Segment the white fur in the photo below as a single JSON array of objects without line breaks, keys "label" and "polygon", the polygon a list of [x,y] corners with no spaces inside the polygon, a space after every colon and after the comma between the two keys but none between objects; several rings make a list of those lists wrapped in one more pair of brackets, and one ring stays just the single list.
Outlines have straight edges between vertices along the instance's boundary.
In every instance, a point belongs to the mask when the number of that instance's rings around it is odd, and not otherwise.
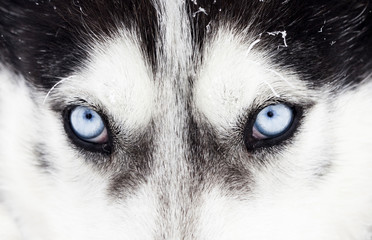
[{"label": "white fur", "polygon": [[79,72],[74,75],[62,80],[64,82],[51,92],[45,102],[52,101],[53,98],[65,99],[65,102],[74,101],[77,96],[93,104],[102,105],[108,109],[117,122],[122,123],[127,129],[131,130],[147,126],[150,120],[154,107],[155,91],[152,79],[152,73],[148,66],[137,43],[132,40],[137,38],[126,31],[111,39],[107,39],[102,42],[93,43],[90,50],[91,54],[87,63],[83,63],[85,67]]},{"label": "white fur", "polygon": [[203,54],[206,63],[200,69],[194,89],[195,101],[195,105],[206,118],[211,123],[216,127],[223,130],[235,124],[238,117],[245,113],[248,109],[255,101],[261,104],[274,97],[282,97],[283,99],[295,101],[307,99],[308,100],[312,99],[316,93],[307,91],[306,90],[304,83],[300,82],[297,75],[284,69],[279,69],[270,62],[270,55],[264,52],[258,52],[251,46],[259,43],[253,39],[250,45],[244,43],[239,36],[235,36],[232,32],[226,29],[221,29],[216,35]]},{"label": "white fur", "polygon": [[[10,216],[9,218],[0,219],[0,223],[6,225],[13,218],[25,239],[101,239],[105,238],[112,239],[138,239],[151,239],[151,232],[141,231],[144,226],[149,229],[155,228],[153,199],[151,195],[152,189],[148,186],[143,186],[136,195],[119,204],[106,198],[107,178],[96,172],[89,166],[85,164],[85,159],[81,158],[69,147],[65,137],[60,133],[64,131],[58,118],[48,110],[36,111],[36,106],[31,102],[29,90],[20,78],[17,85],[9,82],[18,77],[7,74],[3,69],[0,76],[2,82],[1,89],[1,111],[7,112],[1,120],[0,125],[6,124],[7,128],[3,128],[0,137],[1,145],[0,160],[0,190],[4,197],[3,201]],[[56,172],[43,174],[35,170],[36,160],[29,141],[36,143],[41,138],[48,138],[47,147]],[[7,102],[7,100],[24,103],[15,107]]]},{"label": "white fur", "polygon": [[[370,230],[372,215],[372,194],[370,190],[372,186],[371,176],[372,162],[372,154],[368,149],[370,145],[370,140],[365,139],[356,125],[363,126],[361,130],[367,133],[372,131],[369,117],[371,113],[369,106],[372,102],[371,94],[372,84],[367,84],[357,91],[347,93],[333,102],[334,112],[330,117],[327,112],[320,110],[314,110],[306,123],[303,130],[293,147],[289,148],[285,154],[277,157],[277,161],[282,163],[270,165],[263,170],[257,170],[255,177],[257,187],[249,198],[244,201],[226,197],[217,189],[205,194],[205,203],[203,207],[200,227],[201,239],[326,239],[345,239],[368,240],[372,238]],[[311,174],[316,164],[332,159],[332,166],[328,174],[319,179]]]}]

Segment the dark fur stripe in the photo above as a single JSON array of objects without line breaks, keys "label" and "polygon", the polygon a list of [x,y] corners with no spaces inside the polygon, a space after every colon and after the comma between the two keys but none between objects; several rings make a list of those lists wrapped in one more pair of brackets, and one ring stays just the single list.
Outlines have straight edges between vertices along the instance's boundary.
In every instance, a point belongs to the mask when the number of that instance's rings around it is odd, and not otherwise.
[{"label": "dark fur stripe", "polygon": [[156,13],[150,1],[144,0],[132,0],[110,1],[96,0],[80,1],[76,0],[66,1],[3,0],[0,4],[0,31],[1,35],[0,48],[1,59],[11,65],[13,69],[21,73],[37,85],[46,88],[53,86],[61,77],[65,77],[75,70],[87,56],[84,47],[96,36],[109,36],[116,33],[121,26],[137,32],[141,39],[143,49],[149,58],[151,63],[155,62],[155,49]]}]

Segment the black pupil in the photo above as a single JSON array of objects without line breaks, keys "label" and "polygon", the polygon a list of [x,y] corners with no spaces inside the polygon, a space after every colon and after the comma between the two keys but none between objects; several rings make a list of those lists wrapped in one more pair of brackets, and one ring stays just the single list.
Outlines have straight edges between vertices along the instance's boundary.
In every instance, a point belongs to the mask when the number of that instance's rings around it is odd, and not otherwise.
[{"label": "black pupil", "polygon": [[267,114],[268,117],[272,118],[274,115],[275,114],[271,111],[268,111]]},{"label": "black pupil", "polygon": [[93,117],[91,113],[86,113],[85,117],[87,117],[85,118],[89,120],[92,119],[92,117]]}]

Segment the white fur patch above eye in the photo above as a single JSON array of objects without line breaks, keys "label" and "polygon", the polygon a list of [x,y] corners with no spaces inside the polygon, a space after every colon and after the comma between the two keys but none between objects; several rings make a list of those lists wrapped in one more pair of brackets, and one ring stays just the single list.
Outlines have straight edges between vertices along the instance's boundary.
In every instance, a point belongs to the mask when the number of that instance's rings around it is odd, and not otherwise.
[{"label": "white fur patch above eye", "polygon": [[232,35],[231,32],[221,30],[212,41],[204,53],[205,59],[194,87],[195,104],[198,110],[214,125],[221,128],[228,128],[231,124],[236,122],[236,118],[238,117],[251,106],[254,101],[264,104],[268,100],[274,97],[284,99],[300,97],[301,92],[304,88],[303,84],[292,74],[277,70],[267,59],[269,56],[265,56],[265,52],[259,52],[255,51],[255,47],[261,43],[253,38],[251,44],[246,44],[240,39]]},{"label": "white fur patch above eye", "polygon": [[138,39],[134,36],[128,37],[126,32],[112,39],[108,39],[103,44],[102,42],[93,44],[90,57],[82,71],[66,79],[55,91],[57,96],[63,96],[68,101],[78,98],[86,100],[89,103],[94,103],[108,109],[108,113],[114,117],[117,122],[123,124],[130,129],[135,129],[139,127],[144,127],[149,122],[152,115],[154,100],[154,84],[152,80],[152,73],[138,43],[132,39]]}]

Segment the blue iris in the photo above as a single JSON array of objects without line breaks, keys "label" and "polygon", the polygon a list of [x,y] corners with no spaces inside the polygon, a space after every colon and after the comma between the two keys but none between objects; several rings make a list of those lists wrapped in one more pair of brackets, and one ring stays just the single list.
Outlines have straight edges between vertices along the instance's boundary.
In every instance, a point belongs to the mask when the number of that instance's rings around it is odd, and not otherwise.
[{"label": "blue iris", "polygon": [[268,138],[271,138],[279,136],[283,134],[288,130],[292,123],[294,116],[293,110],[285,104],[277,104],[273,105],[270,105],[261,110],[258,114],[254,123],[254,127],[259,133]]},{"label": "blue iris", "polygon": [[70,119],[71,127],[74,133],[81,139],[87,141],[91,140],[99,136],[104,132],[105,128],[104,122],[101,118],[98,113],[88,107],[78,106],[71,111],[70,115]]}]

